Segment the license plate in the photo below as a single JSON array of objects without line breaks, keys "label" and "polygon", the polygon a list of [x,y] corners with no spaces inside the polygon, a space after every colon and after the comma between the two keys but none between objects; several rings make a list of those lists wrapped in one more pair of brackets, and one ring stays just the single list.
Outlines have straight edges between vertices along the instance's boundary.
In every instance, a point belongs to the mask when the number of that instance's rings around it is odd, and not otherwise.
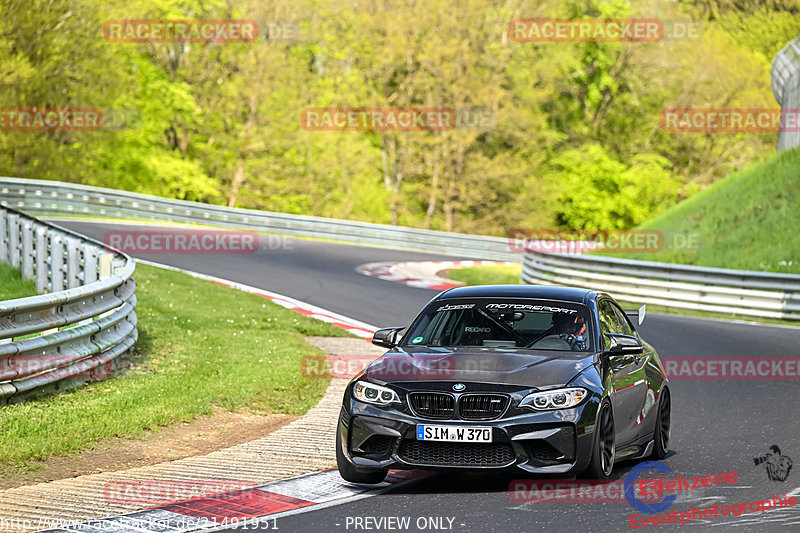
[{"label": "license plate", "polygon": [[427,425],[417,425],[417,440],[456,442],[467,442],[492,443],[492,427],[471,427],[449,426]]}]

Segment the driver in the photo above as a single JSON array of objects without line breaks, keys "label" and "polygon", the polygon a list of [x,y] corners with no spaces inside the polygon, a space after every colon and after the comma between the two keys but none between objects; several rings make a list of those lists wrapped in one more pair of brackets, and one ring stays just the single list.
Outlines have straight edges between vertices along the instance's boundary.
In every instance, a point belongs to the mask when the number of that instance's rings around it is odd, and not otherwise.
[{"label": "driver", "polygon": [[568,343],[573,351],[584,351],[588,349],[587,342],[585,334],[586,326],[584,318],[577,314],[573,316],[565,313],[554,313],[552,319],[554,334]]}]

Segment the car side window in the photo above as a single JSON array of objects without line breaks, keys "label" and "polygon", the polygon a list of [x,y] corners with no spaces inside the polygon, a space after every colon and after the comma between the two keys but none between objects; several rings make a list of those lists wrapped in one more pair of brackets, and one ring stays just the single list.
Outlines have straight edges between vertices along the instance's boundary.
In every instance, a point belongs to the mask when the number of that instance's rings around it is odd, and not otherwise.
[{"label": "car side window", "polygon": [[[619,327],[618,320],[614,311],[607,300],[601,300],[598,305],[598,311],[601,333],[619,333]],[[608,342],[603,334],[600,338],[604,348],[605,348]]]},{"label": "car side window", "polygon": [[617,321],[620,327],[620,332],[627,335],[636,336],[636,332],[629,321],[623,310],[616,305],[612,304],[608,302],[611,306],[615,313],[617,317]]}]

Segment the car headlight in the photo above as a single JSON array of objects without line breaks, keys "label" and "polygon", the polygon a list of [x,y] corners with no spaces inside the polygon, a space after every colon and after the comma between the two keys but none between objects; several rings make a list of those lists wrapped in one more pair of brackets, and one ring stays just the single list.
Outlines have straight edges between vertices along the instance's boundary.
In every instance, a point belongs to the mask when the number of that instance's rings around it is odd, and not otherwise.
[{"label": "car headlight", "polygon": [[392,403],[399,403],[400,399],[396,392],[388,388],[364,381],[357,381],[353,387],[353,391],[355,398],[363,402],[382,406],[386,406]]},{"label": "car headlight", "polygon": [[533,393],[526,396],[520,403],[520,407],[527,407],[536,410],[553,410],[573,407],[581,403],[587,395],[587,390],[582,388],[566,388],[542,392]]}]

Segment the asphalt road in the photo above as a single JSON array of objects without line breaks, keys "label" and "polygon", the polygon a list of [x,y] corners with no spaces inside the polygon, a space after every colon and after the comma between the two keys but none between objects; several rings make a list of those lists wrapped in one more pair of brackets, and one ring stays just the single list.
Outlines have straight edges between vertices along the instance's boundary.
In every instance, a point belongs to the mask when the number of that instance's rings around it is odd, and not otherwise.
[{"label": "asphalt road", "polygon": [[[783,454],[800,462],[798,403],[800,396],[797,381],[701,381],[677,380],[672,382],[673,414],[671,453],[663,462],[681,476],[701,476],[736,471],[739,482],[722,487],[712,487],[681,493],[668,511],[761,500],[787,493],[800,497],[800,465],[795,465],[785,482],[770,481],[763,465],[755,467],[753,458],[764,455],[772,444],[779,445]],[[513,501],[507,489],[517,475],[439,474],[410,486],[358,501],[277,519],[279,531],[293,532],[352,531],[416,531],[425,530],[522,532],[533,531],[631,531],[630,516],[636,511],[627,503],[546,503]],[[353,269],[367,262],[454,259],[442,256],[292,239],[292,249],[276,253],[241,255],[149,255],[142,258],[236,281],[290,296],[380,327],[406,324],[436,292],[363,276]],[[800,356],[800,329],[651,314],[640,329],[642,336],[664,356]],[[650,525],[648,530],[703,529],[742,531],[800,530],[800,505],[783,510],[693,520],[684,525]],[[130,230],[131,226],[71,221],[60,224],[99,239],[110,229]],[[408,528],[373,527],[380,518],[410,517]],[[635,463],[620,464],[613,475],[620,480]],[[646,477],[658,477],[653,471]]]}]

